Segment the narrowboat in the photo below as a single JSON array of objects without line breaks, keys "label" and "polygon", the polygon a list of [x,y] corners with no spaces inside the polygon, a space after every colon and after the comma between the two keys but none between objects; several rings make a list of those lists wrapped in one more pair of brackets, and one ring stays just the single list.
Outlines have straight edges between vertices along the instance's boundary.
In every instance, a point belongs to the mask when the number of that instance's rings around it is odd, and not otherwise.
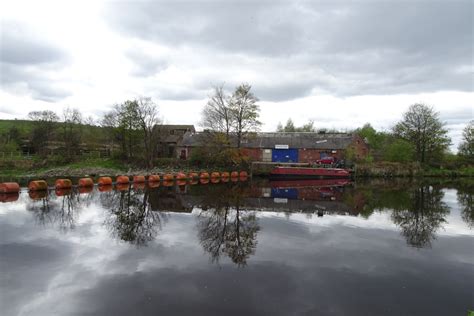
[{"label": "narrowboat", "polygon": [[286,167],[278,166],[273,169],[270,173],[270,179],[319,179],[342,178],[351,178],[351,170],[347,169],[337,168],[324,168],[302,167]]}]

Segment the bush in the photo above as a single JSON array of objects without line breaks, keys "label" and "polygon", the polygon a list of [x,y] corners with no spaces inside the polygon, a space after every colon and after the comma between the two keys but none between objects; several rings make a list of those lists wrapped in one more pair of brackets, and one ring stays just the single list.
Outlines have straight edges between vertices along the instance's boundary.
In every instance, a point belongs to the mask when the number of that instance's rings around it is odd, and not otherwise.
[{"label": "bush", "polygon": [[401,139],[397,139],[387,146],[385,151],[384,158],[386,161],[395,162],[400,162],[404,163],[413,161],[415,151],[413,145],[406,141]]}]

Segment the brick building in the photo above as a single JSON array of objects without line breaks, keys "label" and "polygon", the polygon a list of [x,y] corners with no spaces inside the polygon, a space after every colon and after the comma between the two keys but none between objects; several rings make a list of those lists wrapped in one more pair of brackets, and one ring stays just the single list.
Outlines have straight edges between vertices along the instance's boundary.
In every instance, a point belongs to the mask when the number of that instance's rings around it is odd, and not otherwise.
[{"label": "brick building", "polygon": [[[312,163],[319,159],[329,156],[335,157],[337,160],[346,159],[349,150],[355,159],[360,159],[366,157],[369,151],[366,143],[359,135],[350,133],[332,133],[294,132],[290,133],[286,132],[275,132],[273,133],[259,133],[250,135],[243,140],[241,145],[242,151],[254,161],[273,162],[297,162]],[[178,153],[182,159],[187,159],[195,147],[204,146],[208,138],[209,132],[203,132],[199,133],[186,133],[183,138],[182,142],[178,145]],[[234,143],[231,147],[237,147]]]}]

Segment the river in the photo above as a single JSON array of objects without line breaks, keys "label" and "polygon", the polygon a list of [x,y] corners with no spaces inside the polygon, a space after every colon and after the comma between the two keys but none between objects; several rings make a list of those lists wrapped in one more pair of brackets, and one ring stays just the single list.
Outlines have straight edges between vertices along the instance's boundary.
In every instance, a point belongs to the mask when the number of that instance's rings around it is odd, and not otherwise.
[{"label": "river", "polygon": [[353,183],[345,181],[272,182],[257,180],[241,183],[204,184],[150,188],[139,185],[110,188],[28,193],[24,188],[18,196],[0,196],[0,253],[0,300],[3,315],[309,315],[467,315],[469,310],[474,310],[474,239],[473,180],[445,181],[433,179],[424,181],[381,180]]}]

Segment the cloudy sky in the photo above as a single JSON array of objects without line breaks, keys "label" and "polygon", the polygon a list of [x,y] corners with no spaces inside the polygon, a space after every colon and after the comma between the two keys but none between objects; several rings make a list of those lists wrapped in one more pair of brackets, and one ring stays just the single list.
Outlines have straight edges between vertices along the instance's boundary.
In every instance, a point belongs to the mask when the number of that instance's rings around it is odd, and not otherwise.
[{"label": "cloudy sky", "polygon": [[52,109],[60,114],[65,106],[80,108],[84,115],[98,118],[116,103],[139,96],[151,96],[159,106],[162,118],[168,123],[199,123],[200,113],[213,86],[224,83],[229,91],[242,82],[249,82],[260,101],[264,132],[274,130],[279,121],[284,122],[290,117],[299,125],[313,119],[317,127],[348,129],[370,122],[378,129],[390,129],[412,102],[423,102],[434,106],[448,126],[456,148],[463,127],[473,116],[474,95],[473,90],[473,1],[448,0],[444,1],[369,1],[269,1],[194,0],[182,1],[86,1],[6,1],[0,3],[1,32],[0,51],[0,118],[25,118],[30,110]]}]

